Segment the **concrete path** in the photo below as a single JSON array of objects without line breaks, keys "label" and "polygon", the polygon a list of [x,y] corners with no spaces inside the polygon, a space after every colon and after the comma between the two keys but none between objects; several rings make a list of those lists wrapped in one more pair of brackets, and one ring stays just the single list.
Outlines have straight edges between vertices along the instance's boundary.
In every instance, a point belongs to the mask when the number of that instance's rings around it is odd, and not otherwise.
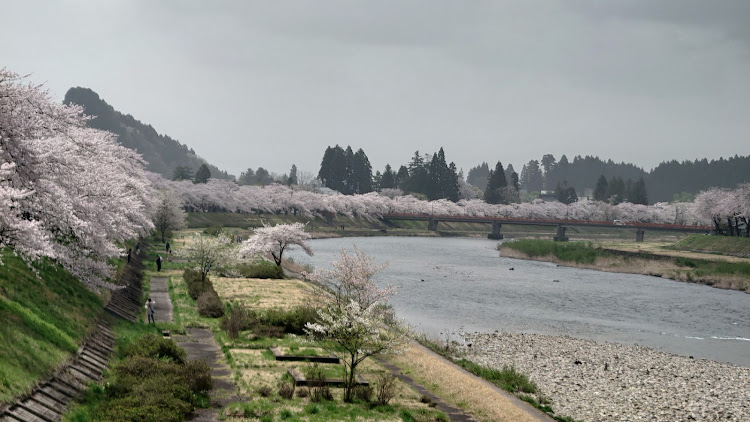
[{"label": "concrete path", "polygon": [[173,310],[171,300],[169,296],[168,279],[164,277],[155,277],[151,279],[151,284],[149,296],[156,302],[154,318],[156,322],[169,323],[173,322]]},{"label": "concrete path", "polygon": [[[231,380],[231,369],[219,360],[222,353],[214,338],[213,334],[209,329],[197,328],[186,328],[186,335],[174,335],[173,338],[179,346],[185,349],[188,360],[204,360],[211,369],[211,375],[215,386],[210,393],[211,408],[205,409],[196,409],[188,419],[190,421],[205,422],[218,421],[219,409],[231,401],[237,401],[235,386]],[[173,306],[169,296],[168,279],[164,277],[153,277],[151,281],[150,296],[156,303],[155,322],[173,322]]]},{"label": "concrete path", "polygon": [[212,378],[214,383],[214,387],[210,394],[211,407],[207,409],[197,409],[188,420],[200,422],[218,421],[219,410],[228,403],[239,400],[236,394],[236,389],[231,379],[232,372],[228,365],[220,361],[221,350],[215,341],[213,334],[209,329],[199,328],[186,328],[186,335],[175,335],[174,338],[178,345],[184,348],[189,360],[198,359],[205,361],[211,369]]}]

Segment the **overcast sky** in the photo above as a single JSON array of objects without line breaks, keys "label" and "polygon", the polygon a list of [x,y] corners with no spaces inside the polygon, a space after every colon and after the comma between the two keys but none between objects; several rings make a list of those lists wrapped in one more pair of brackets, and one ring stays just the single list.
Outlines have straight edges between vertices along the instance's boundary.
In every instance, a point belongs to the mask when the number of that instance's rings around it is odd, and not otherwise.
[{"label": "overcast sky", "polygon": [[90,87],[116,109],[131,115],[194,149],[200,156],[236,175],[248,167],[287,172],[293,162],[301,169],[317,173],[326,146],[338,144],[365,150],[375,170],[407,163],[415,150],[431,153],[444,146],[447,159],[466,171],[483,161],[512,163],[519,173],[523,163],[549,152],[555,156],[595,155],[607,160],[631,162],[649,170],[661,161],[750,155],[750,0],[563,0],[285,1],[132,1],[70,1],[0,0],[0,65],[44,83],[60,101],[70,86]]}]

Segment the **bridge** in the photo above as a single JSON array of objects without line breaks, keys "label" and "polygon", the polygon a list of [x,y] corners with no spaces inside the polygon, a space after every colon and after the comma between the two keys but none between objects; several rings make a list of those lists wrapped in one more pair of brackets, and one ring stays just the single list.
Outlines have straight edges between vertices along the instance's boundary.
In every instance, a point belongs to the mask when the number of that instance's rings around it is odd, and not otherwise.
[{"label": "bridge", "polygon": [[487,235],[489,239],[503,239],[501,228],[503,224],[510,225],[544,226],[557,227],[557,232],[553,239],[557,241],[567,241],[566,231],[568,227],[594,227],[635,230],[636,242],[643,242],[645,230],[666,231],[689,233],[702,233],[714,231],[712,226],[649,223],[633,222],[624,222],[616,224],[612,221],[602,221],[559,219],[541,219],[521,218],[454,215],[444,215],[397,213],[382,214],[381,219],[385,221],[394,220],[428,221],[428,230],[437,231],[438,222],[486,223],[492,225],[491,233]]}]

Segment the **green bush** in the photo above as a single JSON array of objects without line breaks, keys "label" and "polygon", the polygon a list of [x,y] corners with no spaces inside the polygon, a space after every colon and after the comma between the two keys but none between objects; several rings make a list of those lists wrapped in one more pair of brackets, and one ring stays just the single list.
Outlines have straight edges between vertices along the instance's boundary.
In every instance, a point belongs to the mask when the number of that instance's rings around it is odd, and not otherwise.
[{"label": "green bush", "polygon": [[266,325],[280,327],[285,333],[296,334],[300,335],[305,333],[304,329],[307,322],[312,323],[319,322],[319,317],[317,313],[317,309],[310,306],[299,306],[288,310],[270,309],[260,315],[260,323]]},{"label": "green bush", "polygon": [[196,304],[199,314],[204,317],[213,318],[219,318],[223,316],[225,312],[225,308],[221,300],[215,290],[212,287],[204,291],[197,299]]},{"label": "green bush", "polygon": [[129,345],[125,350],[126,356],[138,356],[165,359],[169,359],[177,363],[181,364],[185,363],[186,357],[186,352],[171,339],[160,337],[154,334],[147,334],[135,342]]},{"label": "green bush", "polygon": [[255,312],[250,310],[245,306],[241,304],[233,304],[223,318],[220,324],[221,328],[225,330],[231,339],[238,339],[240,331],[248,330],[257,325],[258,323],[258,316]]},{"label": "green bush", "polygon": [[190,269],[186,269],[183,274],[183,278],[185,281],[190,297],[197,300],[201,294],[210,288],[213,288],[209,276],[202,280],[202,275],[200,271]]},{"label": "green bush", "polygon": [[182,371],[183,377],[187,380],[189,388],[193,393],[200,394],[207,394],[213,387],[213,381],[211,375],[211,369],[205,361],[199,360],[193,360],[186,363]]},{"label": "green bush", "polygon": [[237,268],[241,275],[246,278],[273,279],[284,279],[284,274],[281,267],[272,262],[262,260],[264,261],[256,261],[239,265]]}]

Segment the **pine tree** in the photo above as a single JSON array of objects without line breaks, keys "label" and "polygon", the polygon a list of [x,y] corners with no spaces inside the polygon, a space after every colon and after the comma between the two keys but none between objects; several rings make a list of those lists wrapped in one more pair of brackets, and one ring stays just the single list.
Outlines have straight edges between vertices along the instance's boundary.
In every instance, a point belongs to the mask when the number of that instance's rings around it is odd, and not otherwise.
[{"label": "pine tree", "polygon": [[396,176],[393,171],[390,165],[386,163],[385,170],[382,175],[379,188],[382,189],[388,189],[396,187]]},{"label": "pine tree", "polygon": [[491,204],[497,204],[502,203],[508,199],[504,196],[503,188],[507,187],[507,183],[501,162],[498,161],[494,170],[490,171],[487,187],[484,193],[484,201]]},{"label": "pine tree", "polygon": [[483,191],[486,189],[488,177],[489,177],[490,170],[487,163],[483,161],[483,163],[475,167],[470,169],[466,180],[468,184],[469,183]]},{"label": "pine tree", "polygon": [[293,164],[290,171],[289,176],[287,180],[287,185],[292,186],[292,185],[296,185],[298,184],[297,173],[297,169],[296,165]]},{"label": "pine tree", "polygon": [[207,165],[204,162],[199,168],[196,172],[194,180],[194,183],[207,183],[211,175],[210,171]]},{"label": "pine tree", "polygon": [[593,199],[598,201],[602,201],[606,202],[608,199],[608,183],[606,178],[604,175],[600,175],[593,193]]},{"label": "pine tree", "polygon": [[374,191],[373,190],[373,183],[372,168],[368,158],[362,148],[359,148],[352,158],[352,166],[351,177],[352,191],[355,193],[362,194]]},{"label": "pine tree", "polygon": [[629,197],[628,196],[628,201],[634,204],[639,204],[648,205],[647,191],[644,179],[640,178],[637,182],[633,183]]}]

